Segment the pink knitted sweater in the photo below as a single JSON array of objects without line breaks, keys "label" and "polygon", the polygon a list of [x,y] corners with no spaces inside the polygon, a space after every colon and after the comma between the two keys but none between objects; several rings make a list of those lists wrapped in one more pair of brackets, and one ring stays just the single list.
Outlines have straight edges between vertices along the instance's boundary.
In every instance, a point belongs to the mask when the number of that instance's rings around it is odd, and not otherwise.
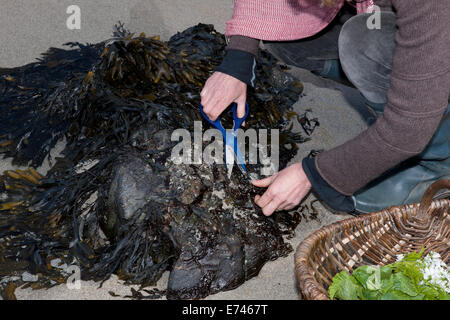
[{"label": "pink knitted sweater", "polygon": [[[317,33],[328,25],[334,18],[344,4],[344,0],[336,0],[336,5],[333,7],[328,7],[322,4],[322,0],[234,0],[234,13],[232,19],[226,22],[226,36],[240,35],[263,40],[282,41],[295,40],[311,36]],[[373,0],[357,0],[356,5],[358,13],[366,12],[373,4]]]}]

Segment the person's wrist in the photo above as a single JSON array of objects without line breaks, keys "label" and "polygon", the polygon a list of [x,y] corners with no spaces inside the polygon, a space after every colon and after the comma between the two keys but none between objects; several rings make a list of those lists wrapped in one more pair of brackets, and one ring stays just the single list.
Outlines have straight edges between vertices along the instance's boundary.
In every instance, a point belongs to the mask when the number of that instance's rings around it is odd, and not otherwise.
[{"label": "person's wrist", "polygon": [[304,174],[308,177],[308,182],[310,180],[311,188],[319,199],[324,202],[327,206],[336,211],[343,212],[350,212],[354,211],[354,207],[352,199],[350,196],[343,195],[330,186],[321,176],[318,171],[315,165],[315,159],[306,157],[301,162]]},{"label": "person's wrist", "polygon": [[299,162],[294,165],[298,167],[296,172],[298,173],[302,182],[302,183],[306,184],[306,187],[310,189],[311,187],[312,189],[312,185],[310,181],[303,168],[302,162]]},{"label": "person's wrist", "polygon": [[237,81],[235,82],[240,84],[239,85],[247,87],[247,83],[233,76],[228,74],[221,71],[217,71],[217,69],[214,73],[220,74],[222,77],[227,78],[233,81]]}]

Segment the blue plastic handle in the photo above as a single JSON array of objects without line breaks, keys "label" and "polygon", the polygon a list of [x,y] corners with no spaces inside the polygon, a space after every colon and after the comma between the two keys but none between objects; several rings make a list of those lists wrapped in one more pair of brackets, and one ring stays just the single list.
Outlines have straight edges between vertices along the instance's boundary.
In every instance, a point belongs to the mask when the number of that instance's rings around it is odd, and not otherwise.
[{"label": "blue plastic handle", "polygon": [[[247,102],[246,103],[246,109],[245,114],[242,118],[238,118],[237,113],[237,104],[233,102],[233,108],[232,108],[234,124],[234,128],[233,129],[234,131],[240,128],[240,127],[247,117],[249,113],[249,106]],[[221,122],[221,116],[220,116],[214,121],[213,121],[205,114],[203,110],[203,107],[200,103],[199,108],[201,113],[204,118],[212,125],[218,129],[222,132],[226,131],[225,130],[222,125]]]},{"label": "blue plastic handle", "polygon": [[225,130],[222,125],[221,122],[220,116],[214,121],[213,121],[205,114],[203,110],[203,107],[200,103],[199,108],[201,113],[205,120],[206,120],[212,125],[221,131],[223,135],[225,134]]}]

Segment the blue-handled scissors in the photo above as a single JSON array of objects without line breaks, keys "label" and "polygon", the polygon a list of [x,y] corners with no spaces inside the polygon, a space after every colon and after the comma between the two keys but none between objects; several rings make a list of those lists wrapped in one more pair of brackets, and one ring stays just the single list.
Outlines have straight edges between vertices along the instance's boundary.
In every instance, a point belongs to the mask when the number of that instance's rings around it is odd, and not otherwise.
[{"label": "blue-handled scissors", "polygon": [[239,148],[237,140],[237,131],[241,126],[247,117],[249,112],[249,106],[247,102],[246,105],[245,115],[240,119],[237,115],[237,105],[238,104],[234,103],[232,108],[233,116],[233,130],[226,130],[222,125],[220,116],[214,121],[210,120],[203,111],[203,107],[200,103],[200,111],[202,115],[207,121],[221,132],[224,140],[225,145],[224,149],[225,161],[228,171],[228,175],[230,177],[233,167],[235,160],[244,174],[248,173],[247,172],[244,159]]}]

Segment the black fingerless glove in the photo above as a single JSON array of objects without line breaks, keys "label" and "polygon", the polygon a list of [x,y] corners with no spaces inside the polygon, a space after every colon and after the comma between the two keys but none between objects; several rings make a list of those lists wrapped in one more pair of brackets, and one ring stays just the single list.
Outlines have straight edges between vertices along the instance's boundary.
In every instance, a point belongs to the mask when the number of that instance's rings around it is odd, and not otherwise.
[{"label": "black fingerless glove", "polygon": [[239,50],[227,50],[225,57],[220,65],[215,68],[215,70],[229,75],[234,77],[243,82],[253,87],[254,87],[256,61],[255,57],[251,53]]}]

